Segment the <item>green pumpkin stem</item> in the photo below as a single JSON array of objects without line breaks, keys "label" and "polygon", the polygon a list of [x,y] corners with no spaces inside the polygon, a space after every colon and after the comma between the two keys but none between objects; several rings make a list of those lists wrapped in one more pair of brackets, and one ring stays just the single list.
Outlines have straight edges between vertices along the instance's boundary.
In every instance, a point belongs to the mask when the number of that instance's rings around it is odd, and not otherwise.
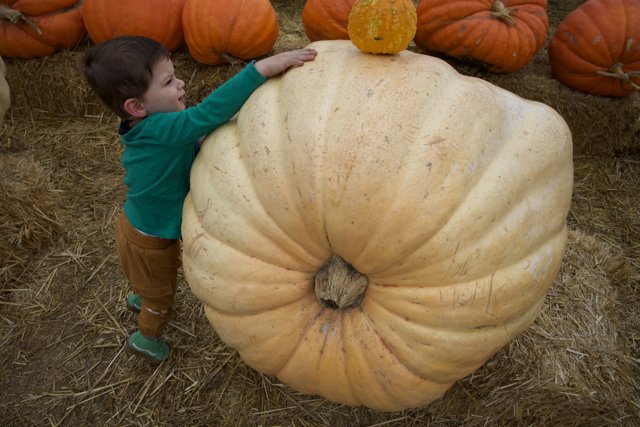
[{"label": "green pumpkin stem", "polygon": [[511,12],[515,11],[518,9],[511,7],[506,8],[503,2],[499,0],[495,0],[492,6],[492,9],[490,13],[491,16],[504,22],[511,26],[517,25],[514,18],[510,16]]},{"label": "green pumpkin stem", "polygon": [[232,65],[236,65],[241,67],[246,66],[247,62],[241,59],[230,54],[225,52],[220,55],[223,59],[225,59],[228,63]]},{"label": "green pumpkin stem", "polygon": [[640,86],[632,80],[632,77],[640,77],[640,71],[631,72],[629,73],[624,71],[622,63],[616,63],[606,71],[596,71],[597,74],[602,76],[615,78],[628,83],[637,90],[640,90]]},{"label": "green pumpkin stem", "polygon": [[0,18],[8,21],[13,24],[17,24],[24,23],[32,26],[39,35],[42,35],[42,32],[36,23],[32,20],[23,15],[20,11],[13,9],[8,6],[4,4],[0,4]]}]

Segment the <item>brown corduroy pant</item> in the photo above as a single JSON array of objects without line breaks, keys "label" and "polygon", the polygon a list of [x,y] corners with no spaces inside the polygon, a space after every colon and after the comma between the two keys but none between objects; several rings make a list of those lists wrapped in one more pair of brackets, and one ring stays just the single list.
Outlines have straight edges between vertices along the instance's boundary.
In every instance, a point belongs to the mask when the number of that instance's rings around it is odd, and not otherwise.
[{"label": "brown corduroy pant", "polygon": [[141,233],[133,227],[123,212],[116,223],[116,244],[118,256],[125,275],[136,294],[141,296],[141,309],[138,319],[138,326],[141,333],[146,337],[153,338],[160,336],[171,318],[173,301],[177,285],[177,272],[180,265],[180,242],[176,239],[167,239],[149,236]]}]

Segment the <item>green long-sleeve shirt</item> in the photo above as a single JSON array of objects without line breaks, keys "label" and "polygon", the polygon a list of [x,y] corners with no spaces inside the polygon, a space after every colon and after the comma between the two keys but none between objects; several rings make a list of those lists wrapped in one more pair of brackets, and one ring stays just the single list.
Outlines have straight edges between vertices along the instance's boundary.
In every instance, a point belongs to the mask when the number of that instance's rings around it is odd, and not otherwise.
[{"label": "green long-sleeve shirt", "polygon": [[251,93],[267,80],[251,64],[216,89],[199,104],[179,112],[157,113],[150,115],[125,133],[121,132],[121,141],[125,145],[121,160],[125,173],[124,182],[127,187],[127,191],[124,212],[132,225],[137,229],[149,235],[171,239],[180,237],[183,202],[189,190],[190,170],[199,145],[199,139],[230,120],[239,110]]}]

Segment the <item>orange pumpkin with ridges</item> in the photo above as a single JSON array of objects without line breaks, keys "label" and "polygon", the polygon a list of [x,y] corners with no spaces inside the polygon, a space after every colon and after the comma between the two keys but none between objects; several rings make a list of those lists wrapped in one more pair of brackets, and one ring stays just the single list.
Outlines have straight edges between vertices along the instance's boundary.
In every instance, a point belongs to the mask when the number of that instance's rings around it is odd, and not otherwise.
[{"label": "orange pumpkin with ridges", "polygon": [[546,39],[548,20],[546,12],[547,0],[421,0],[417,7],[418,22],[416,35],[414,40],[417,46],[427,51],[440,52],[457,59],[473,61],[485,65],[490,72],[503,73],[515,72],[525,66],[542,47]]},{"label": "orange pumpkin with ridges", "polygon": [[51,55],[59,50],[75,46],[81,39],[85,30],[82,15],[83,0],[52,0],[48,1],[36,0],[1,0],[0,5],[0,56],[27,59]]},{"label": "orange pumpkin with ridges", "polygon": [[92,41],[97,44],[118,36],[128,35],[143,36],[153,39],[162,44],[170,51],[176,50],[183,43],[183,33],[181,16],[184,3],[184,0],[85,0],[84,17],[86,28]]},{"label": "orange pumpkin with ridges", "polygon": [[341,39],[349,40],[347,28],[349,14],[356,0],[307,0],[302,13],[302,21],[305,32],[310,41]]},{"label": "orange pumpkin with ridges", "polygon": [[199,62],[210,65],[219,65],[227,62],[226,55],[245,60],[252,59],[267,54],[274,46],[279,34],[279,30],[275,11],[269,0],[187,0],[182,16],[185,34],[185,39],[190,55]]},{"label": "orange pumpkin with ridges", "polygon": [[553,76],[568,87],[596,95],[621,97],[636,93],[640,88],[640,0],[589,0],[564,18],[551,37],[548,50],[550,64]]}]

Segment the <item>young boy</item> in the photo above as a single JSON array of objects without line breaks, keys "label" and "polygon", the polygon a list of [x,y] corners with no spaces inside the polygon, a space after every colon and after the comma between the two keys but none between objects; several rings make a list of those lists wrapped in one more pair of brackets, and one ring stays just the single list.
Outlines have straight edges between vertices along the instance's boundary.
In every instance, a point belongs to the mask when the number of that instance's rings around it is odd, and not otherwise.
[{"label": "young boy", "polygon": [[180,265],[180,232],[184,199],[189,189],[190,168],[199,147],[200,139],[228,121],[236,114],[254,90],[269,78],[315,58],[316,50],[302,49],[285,52],[251,63],[195,106],[187,108],[185,104],[185,83],[176,77],[169,53],[161,44],[145,37],[122,36],[88,49],[84,58],[84,74],[89,84],[104,103],[121,118],[119,133],[124,147],[121,160],[125,173],[124,182],[127,188],[124,210],[116,224],[116,243],[118,255],[125,274],[135,293],[127,295],[126,305],[131,311],[139,312],[138,329],[127,338],[126,347],[133,353],[159,363],[168,357],[171,349],[161,335],[170,318],[177,282],[177,271]]}]

